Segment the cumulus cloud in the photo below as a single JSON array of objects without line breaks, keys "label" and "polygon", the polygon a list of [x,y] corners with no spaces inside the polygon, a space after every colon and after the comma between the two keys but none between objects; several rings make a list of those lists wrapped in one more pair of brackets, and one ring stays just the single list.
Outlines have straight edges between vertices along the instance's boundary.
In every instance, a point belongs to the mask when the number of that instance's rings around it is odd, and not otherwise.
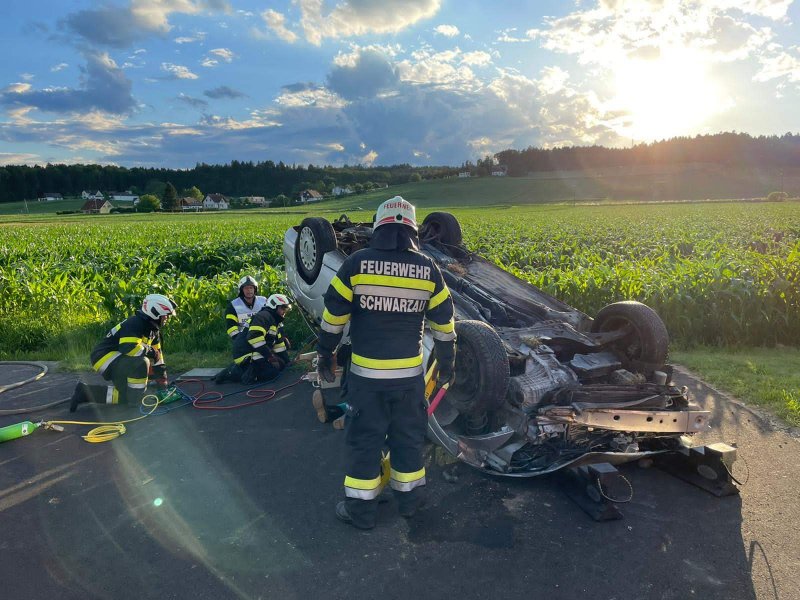
[{"label": "cumulus cloud", "polygon": [[224,99],[222,98],[233,99],[239,98],[245,96],[245,94],[239,91],[226,86],[220,86],[203,92],[205,96],[214,99]]},{"label": "cumulus cloud", "polygon": [[129,113],[136,105],[131,93],[131,83],[112,59],[106,53],[86,53],[87,64],[82,69],[82,88],[46,88],[36,91],[28,84],[15,84],[15,88],[6,88],[0,95],[0,104],[11,107],[31,107],[44,111],[64,113],[69,112],[85,112],[92,109],[121,114]]},{"label": "cumulus cloud", "polygon": [[261,12],[261,16],[268,28],[274,32],[280,39],[289,43],[293,43],[298,40],[298,35],[286,27],[285,16],[272,9]]},{"label": "cumulus cloud", "polygon": [[63,62],[58,64],[51,67],[50,71],[53,72],[57,72],[62,70],[68,67],[68,63]]},{"label": "cumulus cloud", "polygon": [[301,15],[298,23],[289,28],[286,24],[286,16],[271,9],[263,12],[262,17],[270,29],[287,42],[294,42],[298,35],[291,30],[297,28],[301,29],[306,40],[314,45],[320,45],[325,38],[337,39],[376,33],[396,33],[422,20],[433,17],[440,8],[441,0],[343,0],[335,3],[329,8],[323,0],[296,0]]},{"label": "cumulus cloud", "polygon": [[232,61],[236,56],[230,49],[224,48],[217,48],[209,51],[209,54],[216,56],[228,63],[232,62]]},{"label": "cumulus cloud", "polygon": [[412,53],[410,58],[404,59],[397,63],[397,70],[400,78],[404,81],[420,84],[445,86],[466,91],[480,85],[469,65],[469,59],[465,62],[459,48],[437,52],[425,48]]},{"label": "cumulus cloud", "polygon": [[169,74],[165,77],[168,79],[189,79],[191,80],[198,79],[197,75],[190,71],[188,67],[165,62],[161,64],[161,70]]},{"label": "cumulus cloud", "polygon": [[230,11],[227,0],[132,0],[128,6],[115,6],[109,5],[78,11],[67,16],[58,23],[61,28],[79,36],[90,43],[119,48],[127,47],[147,35],[166,35],[172,28],[169,22],[169,16],[174,13],[183,14],[195,14],[205,11]]},{"label": "cumulus cloud", "polygon": [[392,88],[398,80],[398,76],[390,62],[384,54],[376,50],[368,49],[358,54],[356,61],[352,66],[348,65],[334,66],[327,79],[328,88],[347,100],[364,97],[373,97],[378,93]]},{"label": "cumulus cloud", "polygon": [[473,51],[464,53],[461,58],[461,62],[464,64],[474,66],[485,66],[491,64],[492,58],[490,54],[484,51]]},{"label": "cumulus cloud", "polygon": [[200,62],[201,66],[207,68],[211,68],[215,67],[220,63],[217,60],[206,57]]},{"label": "cumulus cloud", "polygon": [[785,82],[800,83],[800,48],[796,47],[793,48],[794,54],[792,54],[777,47],[771,48],[771,52],[761,57],[760,60],[761,68],[754,78],[757,81],[764,82],[774,80],[781,80]]},{"label": "cumulus cloud", "polygon": [[438,34],[447,37],[453,37],[457,36],[460,32],[457,26],[450,25],[446,25],[442,24],[433,29]]}]

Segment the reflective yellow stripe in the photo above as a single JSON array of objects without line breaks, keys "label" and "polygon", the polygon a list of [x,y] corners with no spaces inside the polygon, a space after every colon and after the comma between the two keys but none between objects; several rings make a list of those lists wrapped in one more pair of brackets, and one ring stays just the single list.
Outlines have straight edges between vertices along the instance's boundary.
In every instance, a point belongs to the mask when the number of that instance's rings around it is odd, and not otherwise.
[{"label": "reflective yellow stripe", "polygon": [[398,369],[418,366],[422,364],[423,358],[422,354],[414,357],[398,359],[373,359],[361,356],[354,353],[352,355],[352,363],[364,367],[375,369]]},{"label": "reflective yellow stripe", "polygon": [[137,344],[141,342],[141,338],[135,337],[122,337],[124,338],[120,338],[120,344],[127,343],[132,343]]},{"label": "reflective yellow stripe", "polygon": [[347,487],[360,490],[372,490],[378,488],[381,482],[381,477],[379,476],[370,480],[357,479],[346,475],[344,485]]},{"label": "reflective yellow stripe", "polygon": [[232,320],[238,323],[239,320],[237,316],[236,315],[228,314],[226,316],[227,319]]},{"label": "reflective yellow stripe", "polygon": [[259,331],[266,334],[266,329],[262,327],[258,326],[251,326],[250,329],[252,331]]},{"label": "reflective yellow stripe", "polygon": [[430,299],[428,303],[428,310],[432,310],[447,299],[450,295],[449,289],[445,286],[441,291]]},{"label": "reflective yellow stripe", "polygon": [[147,381],[148,381],[147,377],[143,378],[135,378],[127,377],[127,383],[128,387],[132,389],[145,389],[147,385]]},{"label": "reflective yellow stripe", "polygon": [[285,351],[286,347],[284,343],[278,343],[273,346],[273,348],[272,348],[274,352],[278,352]]},{"label": "reflective yellow stripe", "polygon": [[139,355],[143,353],[144,351],[144,346],[140,343],[138,343],[133,349],[126,353],[127,356],[131,356],[134,357]]},{"label": "reflective yellow stripe", "polygon": [[419,470],[415,472],[411,473],[405,473],[394,470],[396,469],[391,469],[391,479],[403,483],[408,483],[425,477],[425,469],[424,467]]},{"label": "reflective yellow stripe", "polygon": [[258,346],[262,345],[266,343],[265,338],[264,336],[257,336],[259,337],[252,338],[248,340],[250,344],[254,346]]},{"label": "reflective yellow stripe", "polygon": [[342,325],[348,322],[350,318],[350,313],[341,316],[332,314],[326,309],[324,309],[322,317],[324,320],[331,324],[338,325]]},{"label": "reflective yellow stripe", "polygon": [[102,373],[107,367],[111,362],[112,360],[121,355],[121,353],[117,351],[111,351],[102,357],[94,363],[93,368],[97,371]]},{"label": "reflective yellow stripe", "polygon": [[269,333],[274,335],[277,334],[277,327],[275,326],[270,326],[268,331]]},{"label": "reflective yellow stripe", "polygon": [[234,363],[236,364],[240,364],[247,359],[252,357],[254,353],[248,353],[240,357],[234,359]]},{"label": "reflective yellow stripe", "polygon": [[238,326],[234,325],[227,330],[228,335],[230,335],[236,332],[238,332]]},{"label": "reflective yellow stripe", "polygon": [[454,331],[454,320],[452,319],[447,323],[442,325],[434,322],[430,320],[428,320],[430,326],[432,330],[439,331],[445,333],[450,333]]},{"label": "reflective yellow stripe", "polygon": [[339,276],[334,276],[331,282],[331,286],[347,301],[353,301],[353,294],[352,289],[348,288],[338,277]]},{"label": "reflective yellow stripe", "polygon": [[425,290],[431,293],[435,290],[435,284],[433,281],[402,277],[381,275],[363,274],[351,276],[350,281],[351,285],[380,285],[384,286]]}]

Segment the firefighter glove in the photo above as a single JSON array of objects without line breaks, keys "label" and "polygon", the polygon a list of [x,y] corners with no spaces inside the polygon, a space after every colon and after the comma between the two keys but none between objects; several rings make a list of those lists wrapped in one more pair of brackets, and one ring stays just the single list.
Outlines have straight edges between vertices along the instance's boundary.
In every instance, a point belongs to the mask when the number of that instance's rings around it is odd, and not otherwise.
[{"label": "firefighter glove", "polygon": [[438,365],[437,382],[439,386],[452,382],[454,378],[455,362],[455,344],[451,341],[443,341],[435,340],[435,352]]},{"label": "firefighter glove", "polygon": [[336,361],[335,356],[331,354],[318,354],[317,370],[320,378],[329,383],[335,381]]}]

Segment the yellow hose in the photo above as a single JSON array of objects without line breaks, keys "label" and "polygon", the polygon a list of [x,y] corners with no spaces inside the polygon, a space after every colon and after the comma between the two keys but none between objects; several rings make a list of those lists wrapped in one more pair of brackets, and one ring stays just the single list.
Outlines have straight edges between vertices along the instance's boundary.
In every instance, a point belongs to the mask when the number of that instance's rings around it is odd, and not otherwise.
[{"label": "yellow hose", "polygon": [[[99,425],[81,437],[86,441],[92,443],[99,443],[113,440],[127,432],[124,423],[130,423],[141,420],[151,415],[156,409],[168,396],[161,400],[156,394],[148,394],[143,397],[141,401],[142,406],[151,407],[150,412],[139,417],[122,421],[110,422],[59,421],[48,421],[44,423],[45,427],[49,425],[65,425],[69,424],[76,425]],[[145,402],[150,398],[156,399],[154,403]]]}]

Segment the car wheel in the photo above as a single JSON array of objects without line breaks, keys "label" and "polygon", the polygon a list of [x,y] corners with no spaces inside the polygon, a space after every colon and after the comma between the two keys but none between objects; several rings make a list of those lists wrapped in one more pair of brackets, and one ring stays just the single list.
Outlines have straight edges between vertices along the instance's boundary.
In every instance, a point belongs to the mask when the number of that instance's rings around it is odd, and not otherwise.
[{"label": "car wheel", "polygon": [[422,242],[426,242],[437,241],[448,246],[460,246],[462,243],[462,232],[461,227],[457,219],[453,214],[446,212],[434,212],[427,215],[423,221],[420,233],[420,238]]},{"label": "car wheel", "polygon": [[463,414],[477,414],[499,408],[504,402],[509,381],[509,366],[508,357],[504,344],[494,329],[483,322],[468,320],[456,321],[457,344],[455,374],[455,380],[448,392],[447,399]]},{"label": "car wheel", "polygon": [[630,332],[613,346],[628,360],[627,368],[631,366],[638,370],[649,365],[651,371],[653,365],[660,366],[665,364],[668,354],[669,336],[665,325],[656,312],[644,304],[634,301],[624,301],[608,305],[599,311],[591,327],[592,332],[608,332],[627,328]]},{"label": "car wheel", "polygon": [[308,284],[314,284],[320,272],[324,255],[328,252],[336,249],[337,245],[335,232],[330,222],[323,218],[315,217],[308,217],[301,222],[294,250],[296,267],[301,278]]}]

